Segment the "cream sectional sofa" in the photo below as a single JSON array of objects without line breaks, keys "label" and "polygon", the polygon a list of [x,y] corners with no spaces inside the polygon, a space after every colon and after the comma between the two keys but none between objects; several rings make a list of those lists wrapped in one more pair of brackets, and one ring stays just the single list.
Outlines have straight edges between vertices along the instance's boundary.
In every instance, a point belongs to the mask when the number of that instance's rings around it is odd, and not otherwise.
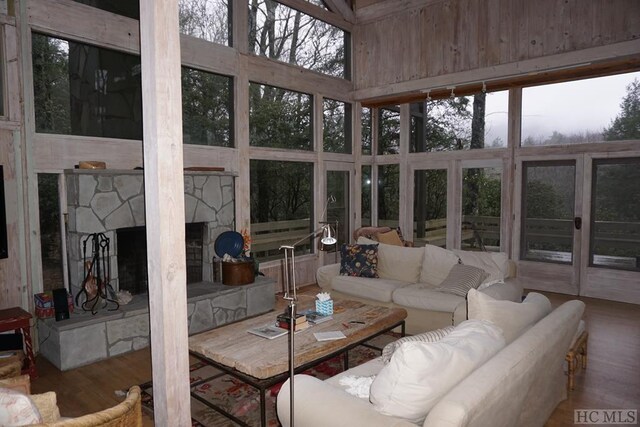
[{"label": "cream sectional sofa", "polygon": [[[406,330],[410,335],[451,325],[456,325],[466,319],[467,310],[465,298],[454,294],[440,291],[436,289],[448,275],[454,264],[460,263],[482,268],[490,275],[478,289],[494,298],[521,302],[522,288],[516,280],[509,280],[515,276],[515,266],[504,253],[463,251],[459,250],[450,251],[433,245],[422,247],[403,247],[380,243],[378,247],[378,278],[353,277],[340,275],[340,264],[331,264],[319,268],[316,276],[318,285],[325,291],[331,292],[332,297],[356,300],[369,304],[401,307],[407,309]],[[361,244],[379,244],[362,236],[357,242]]]},{"label": "cream sectional sofa", "polygon": [[[308,427],[341,426],[395,427],[421,425],[425,427],[453,426],[530,427],[544,425],[558,403],[566,398],[566,380],[563,373],[565,355],[575,334],[584,310],[584,302],[573,300],[565,303],[532,325],[526,325],[513,340],[487,360],[445,391],[425,412],[425,420],[413,423],[406,419],[382,413],[367,399],[347,393],[341,380],[348,376],[358,378],[384,375],[380,372],[387,366],[378,358],[344,372],[325,381],[305,375],[295,375],[295,425]],[[280,422],[286,427],[290,425],[289,384],[285,383],[278,394],[277,409]],[[414,346],[420,344],[408,343],[399,347]],[[403,406],[404,399],[398,405]]]}]

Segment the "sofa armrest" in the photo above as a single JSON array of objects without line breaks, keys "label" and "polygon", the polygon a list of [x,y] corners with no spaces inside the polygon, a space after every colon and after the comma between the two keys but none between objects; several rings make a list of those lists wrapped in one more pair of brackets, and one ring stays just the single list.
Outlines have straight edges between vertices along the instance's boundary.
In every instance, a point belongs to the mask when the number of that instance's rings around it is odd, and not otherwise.
[{"label": "sofa armrest", "polygon": [[340,269],[340,263],[336,263],[323,266],[318,269],[316,273],[316,280],[318,285],[325,291],[330,291],[332,288],[331,284],[331,280],[335,277],[339,275]]},{"label": "sofa armrest", "polygon": [[[309,427],[348,427],[358,426],[377,427],[416,427],[407,421],[379,414],[368,401],[349,394],[342,390],[314,377],[306,375],[295,375],[295,394],[294,409],[295,425]],[[277,411],[279,420],[284,427],[290,426],[290,397],[289,379],[282,386],[277,397]]]},{"label": "sofa armrest", "polygon": [[521,303],[522,299],[523,288],[518,279],[514,278],[506,278],[503,283],[497,283],[486,288],[480,291],[496,299],[503,300],[507,300]]}]

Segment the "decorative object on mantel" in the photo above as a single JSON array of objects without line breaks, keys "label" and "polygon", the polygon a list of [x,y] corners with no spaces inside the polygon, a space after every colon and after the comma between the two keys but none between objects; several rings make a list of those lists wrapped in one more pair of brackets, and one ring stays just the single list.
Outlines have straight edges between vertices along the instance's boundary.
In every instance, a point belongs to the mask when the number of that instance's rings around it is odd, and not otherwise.
[{"label": "decorative object on mantel", "polygon": [[80,169],[106,169],[106,163],[101,161],[80,161],[78,165],[79,170]]},{"label": "decorative object on mantel", "polygon": [[203,167],[198,166],[194,167],[185,167],[184,170],[187,171],[211,171],[209,172],[218,171],[225,171],[225,167]]},{"label": "decorative object on mantel", "polygon": [[[109,251],[110,239],[103,233],[94,233],[89,235],[83,240],[84,278],[80,292],[76,296],[75,301],[78,306],[80,297],[83,293],[85,299],[81,306],[84,311],[90,311],[94,315],[98,312],[100,301],[102,301],[102,308],[108,307],[110,303],[116,306],[108,309],[108,311],[114,311],[118,309],[120,304],[118,303],[116,294],[110,283],[108,275],[110,271],[110,255]],[[91,242],[91,259],[87,260],[87,243]]]}]

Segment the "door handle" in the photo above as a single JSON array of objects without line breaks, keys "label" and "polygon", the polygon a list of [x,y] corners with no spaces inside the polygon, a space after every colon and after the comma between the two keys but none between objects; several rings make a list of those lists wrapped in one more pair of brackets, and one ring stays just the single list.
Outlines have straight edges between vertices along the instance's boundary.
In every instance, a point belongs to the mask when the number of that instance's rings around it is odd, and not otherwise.
[{"label": "door handle", "polygon": [[582,225],[582,218],[580,217],[575,217],[574,220],[575,229],[580,230]]}]

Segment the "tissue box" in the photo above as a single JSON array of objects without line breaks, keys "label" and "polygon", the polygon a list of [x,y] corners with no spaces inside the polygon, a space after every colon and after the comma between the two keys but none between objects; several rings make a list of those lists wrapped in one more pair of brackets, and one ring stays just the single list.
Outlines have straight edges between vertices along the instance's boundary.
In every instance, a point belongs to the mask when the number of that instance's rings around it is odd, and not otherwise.
[{"label": "tissue box", "polygon": [[332,315],[333,313],[333,300],[329,300],[323,301],[315,300],[316,311],[322,314],[323,315]]},{"label": "tissue box", "polygon": [[[51,291],[48,291],[43,293],[34,294],[35,315],[39,318],[47,318],[55,316],[55,310],[53,300],[53,295]],[[72,295],[68,294],[67,298],[68,302],[69,312],[72,313],[74,308]]]}]

